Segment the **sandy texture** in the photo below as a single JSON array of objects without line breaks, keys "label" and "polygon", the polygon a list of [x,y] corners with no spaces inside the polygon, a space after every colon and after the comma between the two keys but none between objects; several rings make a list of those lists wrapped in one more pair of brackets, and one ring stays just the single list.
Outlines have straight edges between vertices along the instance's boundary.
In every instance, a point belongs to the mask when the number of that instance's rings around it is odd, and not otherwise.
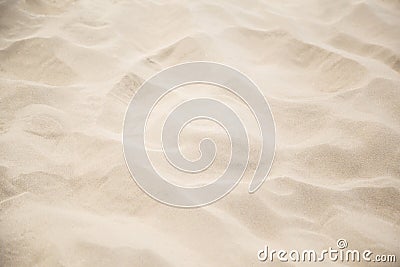
[{"label": "sandy texture", "polygon": [[[267,1],[146,1],[98,1],[2,0],[0,7],[0,266],[267,266],[257,260],[257,251],[267,244],[276,249],[323,249],[336,246],[337,238],[345,238],[353,249],[371,249],[376,253],[400,255],[400,3],[396,1]],[[166,67],[191,60],[207,60],[225,63],[241,70],[259,85],[271,105],[277,128],[277,146],[275,162],[268,179],[257,193],[249,195],[247,190],[258,156],[251,154],[249,168],[241,183],[231,194],[214,204],[200,209],[177,209],[157,203],[141,191],[130,176],[123,157],[121,138],[124,113],[131,98],[144,80]],[[188,157],[196,157],[198,140],[211,129],[217,144],[227,143],[225,133],[217,127],[198,124],[188,128],[182,140]],[[223,171],[229,150],[219,149],[220,156],[207,179]],[[154,162],[173,179],[182,177],[167,168],[159,150],[153,149]],[[168,99],[176,102],[212,89],[177,92]],[[170,106],[165,101],[153,119],[156,128]],[[212,92],[241,109],[241,104],[225,92]],[[254,153],[259,140],[256,131],[250,130]],[[149,146],[157,147],[157,133],[149,137]],[[296,266],[293,262],[275,266]]]}]

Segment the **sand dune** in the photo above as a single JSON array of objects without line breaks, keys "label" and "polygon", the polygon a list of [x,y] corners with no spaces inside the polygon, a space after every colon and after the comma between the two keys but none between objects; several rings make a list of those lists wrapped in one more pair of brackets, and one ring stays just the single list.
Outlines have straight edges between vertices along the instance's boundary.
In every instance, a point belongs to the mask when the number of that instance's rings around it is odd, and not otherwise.
[{"label": "sand dune", "polygon": [[[254,266],[270,264],[258,262],[257,251],[266,244],[276,249],[323,249],[336,246],[336,239],[345,238],[352,249],[370,249],[375,253],[400,255],[400,46],[400,5],[398,1],[252,1],[248,3],[244,1],[90,1],[6,0],[0,2],[0,253],[0,266]],[[214,204],[198,209],[179,209],[160,204],[143,193],[131,178],[123,157],[121,138],[124,115],[130,100],[144,81],[157,72],[172,65],[195,60],[217,61],[239,69],[256,82],[269,102],[276,122],[276,156],[269,178],[255,194],[247,194],[247,188],[256,166],[260,137],[241,103],[222,90],[214,92],[215,96],[227,101],[248,121],[251,149],[249,166],[239,186],[227,196]],[[201,124],[192,124],[183,134],[183,149],[188,157],[198,157],[197,143],[207,132]],[[172,102],[211,92],[208,88],[176,92],[163,102],[151,125],[159,125]],[[171,177],[183,178],[165,164],[154,132],[150,144],[156,165]],[[223,161],[231,152],[220,148],[220,158],[204,177],[208,179],[226,168]],[[228,143],[225,133],[214,126],[206,126],[221,147]],[[304,264],[275,262],[275,266],[308,266]],[[381,266],[395,266],[399,263],[386,263]],[[351,266],[366,266],[365,261]],[[349,266],[338,261],[335,266]],[[335,265],[325,261],[324,266]]]}]

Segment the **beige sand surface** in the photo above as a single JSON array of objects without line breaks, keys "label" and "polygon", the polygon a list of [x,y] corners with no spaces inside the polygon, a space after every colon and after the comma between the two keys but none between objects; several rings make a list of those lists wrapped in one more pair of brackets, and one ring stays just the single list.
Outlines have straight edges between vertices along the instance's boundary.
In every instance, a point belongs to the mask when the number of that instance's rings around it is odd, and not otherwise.
[{"label": "beige sand surface", "polygon": [[[323,249],[336,246],[336,239],[345,238],[352,249],[369,249],[382,254],[400,254],[400,1],[316,1],[114,1],[1,0],[0,8],[0,266],[268,266],[257,261],[257,251],[266,244],[277,249]],[[277,138],[276,158],[268,179],[256,194],[248,195],[247,188],[257,161],[257,153],[251,155],[249,168],[240,185],[225,198],[207,207],[196,209],[173,208],[156,202],[141,191],[130,176],[123,157],[121,139],[124,114],[130,100],[142,82],[165,67],[192,60],[208,60],[224,63],[243,71],[259,85],[269,102],[275,118]],[[197,156],[197,140],[211,132],[218,144],[227,143],[225,133],[214,125],[208,127],[198,123],[187,128],[183,148],[188,158]],[[177,92],[164,101],[152,124],[158,126],[171,101],[183,100],[195,94],[214,93],[248,115],[239,102],[225,92],[194,88]],[[160,150],[153,149],[154,162],[173,180],[182,178],[165,166]],[[204,179],[223,172],[228,151],[221,149],[219,159]],[[257,150],[259,137],[249,121],[253,152]],[[156,133],[149,137],[149,146],[158,147]],[[278,263],[273,266],[298,266],[293,263]],[[378,266],[399,266],[395,264],[382,264]],[[366,266],[361,262],[351,266]],[[345,262],[334,266],[348,266]]]}]

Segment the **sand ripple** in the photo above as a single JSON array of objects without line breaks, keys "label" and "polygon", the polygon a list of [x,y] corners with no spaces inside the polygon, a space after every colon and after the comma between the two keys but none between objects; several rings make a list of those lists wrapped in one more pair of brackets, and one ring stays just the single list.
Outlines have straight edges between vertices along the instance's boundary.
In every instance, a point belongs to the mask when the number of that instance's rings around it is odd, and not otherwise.
[{"label": "sand ripple", "polygon": [[[103,1],[82,1],[0,1],[0,247],[0,266],[256,266],[256,252],[266,244],[279,249],[323,249],[335,245],[336,239],[345,238],[351,247],[400,256],[400,164],[400,4],[396,1],[308,1],[304,3],[275,1],[227,2]],[[128,103],[144,80],[165,67],[191,60],[210,60],[228,64],[246,73],[260,86],[271,105],[277,128],[277,144],[276,159],[269,178],[256,194],[247,195],[247,187],[257,159],[253,156],[242,183],[231,194],[211,206],[192,210],[177,209],[159,204],[140,191],[129,175],[122,153],[121,135],[123,119]],[[193,128],[187,132],[196,137],[204,133]],[[217,130],[214,135],[219,142],[227,142]],[[250,133],[255,145],[259,140],[253,128]],[[184,99],[191,96],[183,91],[175,99]],[[213,170],[220,171],[224,165],[217,165]],[[218,93],[220,97],[230,100],[228,95]]]}]

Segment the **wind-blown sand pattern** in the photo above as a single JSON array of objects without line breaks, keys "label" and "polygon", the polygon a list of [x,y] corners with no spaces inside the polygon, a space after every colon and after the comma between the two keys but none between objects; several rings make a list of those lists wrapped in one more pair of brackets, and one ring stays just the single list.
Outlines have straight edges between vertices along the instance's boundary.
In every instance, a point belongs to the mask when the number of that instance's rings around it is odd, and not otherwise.
[{"label": "wind-blown sand pattern", "polygon": [[[395,1],[236,1],[94,1],[6,0],[0,4],[0,266],[247,266],[268,265],[257,260],[257,251],[266,244],[275,249],[324,249],[336,246],[336,239],[345,238],[352,249],[370,249],[375,253],[400,255],[400,3]],[[143,81],[168,66],[194,60],[216,61],[239,69],[255,81],[268,99],[275,119],[277,140],[275,161],[268,179],[255,194],[248,194],[247,189],[256,165],[259,140],[256,129],[250,125],[252,152],[248,169],[240,184],[228,196],[213,204],[199,209],[179,209],[160,204],[141,191],[130,176],[123,157],[121,137],[124,116],[128,103]],[[190,125],[182,137],[182,150],[188,158],[198,157],[197,142],[212,129],[216,143],[222,146],[228,142],[224,132],[213,124],[205,129],[203,124]],[[157,127],[172,103],[211,91],[191,89],[175,92],[159,108],[160,112],[154,114],[153,126]],[[152,132],[149,143],[156,164],[171,179],[184,180],[166,165],[157,142],[159,132]],[[202,177],[207,180],[223,172],[230,151],[221,148],[215,165]],[[248,115],[243,105],[223,90],[214,93]],[[275,266],[299,266],[290,263],[275,263]],[[334,266],[346,266],[350,264],[338,262]],[[397,266],[397,262],[380,266]],[[352,263],[364,267],[367,263]],[[334,265],[326,260],[324,266]]]}]

